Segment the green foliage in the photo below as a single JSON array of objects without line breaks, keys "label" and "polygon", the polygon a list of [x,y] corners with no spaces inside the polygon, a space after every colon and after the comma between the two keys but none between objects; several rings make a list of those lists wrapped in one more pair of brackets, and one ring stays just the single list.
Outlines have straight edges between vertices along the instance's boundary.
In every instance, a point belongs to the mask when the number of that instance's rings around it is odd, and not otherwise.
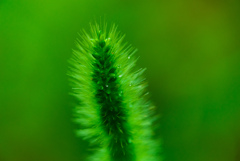
[{"label": "green foliage", "polygon": [[81,35],[81,39],[77,43],[77,50],[74,50],[72,59],[70,61],[71,64],[69,74],[71,76],[72,94],[80,101],[76,108],[76,119],[80,127],[78,134],[89,141],[95,149],[95,153],[90,158],[90,160],[99,161],[157,161],[157,142],[152,139],[153,135],[152,124],[154,120],[153,111],[154,108],[148,98],[148,93],[146,89],[147,84],[142,75],[145,69],[135,70],[135,64],[137,60],[134,56],[136,49],[126,44],[122,44],[124,36],[117,32],[117,27],[113,24],[108,32],[106,24],[102,25],[97,24],[92,26],[90,35],[83,31]]}]

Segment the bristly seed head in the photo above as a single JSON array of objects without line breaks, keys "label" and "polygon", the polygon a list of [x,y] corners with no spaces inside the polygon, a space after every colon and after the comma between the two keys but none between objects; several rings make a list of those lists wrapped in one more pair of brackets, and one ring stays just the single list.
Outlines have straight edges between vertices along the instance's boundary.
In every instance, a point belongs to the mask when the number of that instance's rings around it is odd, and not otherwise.
[{"label": "bristly seed head", "polygon": [[152,127],[150,126],[155,118],[154,117],[151,109],[154,107],[146,97],[146,83],[142,76],[143,70],[135,70],[136,58],[132,55],[137,51],[130,46],[122,45],[123,37],[117,32],[117,28],[114,24],[107,33],[106,24],[100,26],[96,24],[91,27],[91,36],[83,31],[81,40],[77,43],[78,50],[74,51],[69,72],[73,89],[72,94],[81,102],[76,107],[76,117],[80,127],[79,134],[85,139],[89,140],[92,146],[97,149],[94,155],[89,159],[96,161],[158,161],[157,156],[157,142],[152,140]]}]

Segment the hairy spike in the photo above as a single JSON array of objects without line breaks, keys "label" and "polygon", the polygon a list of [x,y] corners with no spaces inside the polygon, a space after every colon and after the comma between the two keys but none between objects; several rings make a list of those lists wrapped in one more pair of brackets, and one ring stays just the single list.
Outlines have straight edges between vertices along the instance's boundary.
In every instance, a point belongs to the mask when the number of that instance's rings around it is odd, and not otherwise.
[{"label": "hairy spike", "polygon": [[117,31],[117,27],[114,23],[107,33],[107,23],[99,24],[90,25],[90,35],[83,29],[80,35],[81,40],[77,39],[77,50],[73,50],[73,55],[70,61],[70,68],[69,73],[72,89],[72,93],[80,102],[75,109],[75,113],[76,121],[80,126],[78,133],[83,139],[87,139],[95,148],[95,154],[89,158],[94,161],[157,161],[157,151],[158,149],[157,142],[152,139],[153,132],[152,127],[153,120],[152,111],[153,107],[148,99],[148,92],[145,91],[147,84],[142,75],[146,68],[137,70],[136,71],[135,66],[137,60],[134,56],[137,50],[130,45],[122,44],[124,36]]}]

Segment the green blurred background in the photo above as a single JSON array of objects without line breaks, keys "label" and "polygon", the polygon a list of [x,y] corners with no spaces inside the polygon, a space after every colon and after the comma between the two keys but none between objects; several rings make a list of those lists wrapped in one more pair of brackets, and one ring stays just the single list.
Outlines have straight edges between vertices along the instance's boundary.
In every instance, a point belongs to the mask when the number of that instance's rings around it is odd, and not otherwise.
[{"label": "green blurred background", "polygon": [[157,124],[159,129],[156,133],[162,140],[162,147],[161,152],[165,161],[240,161],[240,39],[240,0],[184,0],[180,1],[174,0],[169,1],[153,0],[144,1],[130,0],[31,0],[0,0],[0,161],[84,161],[89,152],[87,152],[87,143],[76,137],[74,133],[76,126],[72,121],[72,105],[73,99],[68,95],[69,89],[66,73],[67,69],[67,61],[71,54],[78,33],[82,28],[89,29],[89,23],[104,16],[108,23],[116,23],[121,31],[126,34],[126,40],[139,49],[137,53],[140,57],[138,65],[148,69],[146,73],[152,98],[161,117]]}]

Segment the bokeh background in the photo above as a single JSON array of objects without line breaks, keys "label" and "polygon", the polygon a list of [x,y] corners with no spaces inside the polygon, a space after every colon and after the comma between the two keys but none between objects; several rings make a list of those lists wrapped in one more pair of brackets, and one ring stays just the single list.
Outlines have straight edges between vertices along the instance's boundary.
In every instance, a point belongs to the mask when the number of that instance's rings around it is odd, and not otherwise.
[{"label": "bokeh background", "polygon": [[140,58],[138,63],[139,67],[147,67],[146,75],[153,101],[157,107],[157,112],[161,117],[157,124],[159,128],[156,132],[157,136],[162,139],[161,154],[165,161],[240,161],[240,30],[240,4],[238,0],[173,0],[169,1],[157,0],[66,0],[0,0],[0,161],[84,161],[88,154],[86,142],[75,136],[74,131],[77,127],[72,121],[72,98],[68,95],[69,89],[66,73],[68,65],[67,61],[70,56],[80,29],[84,28],[88,30],[89,23],[104,17],[108,23],[116,23],[121,31],[126,34],[126,40],[139,49],[138,54]]}]

